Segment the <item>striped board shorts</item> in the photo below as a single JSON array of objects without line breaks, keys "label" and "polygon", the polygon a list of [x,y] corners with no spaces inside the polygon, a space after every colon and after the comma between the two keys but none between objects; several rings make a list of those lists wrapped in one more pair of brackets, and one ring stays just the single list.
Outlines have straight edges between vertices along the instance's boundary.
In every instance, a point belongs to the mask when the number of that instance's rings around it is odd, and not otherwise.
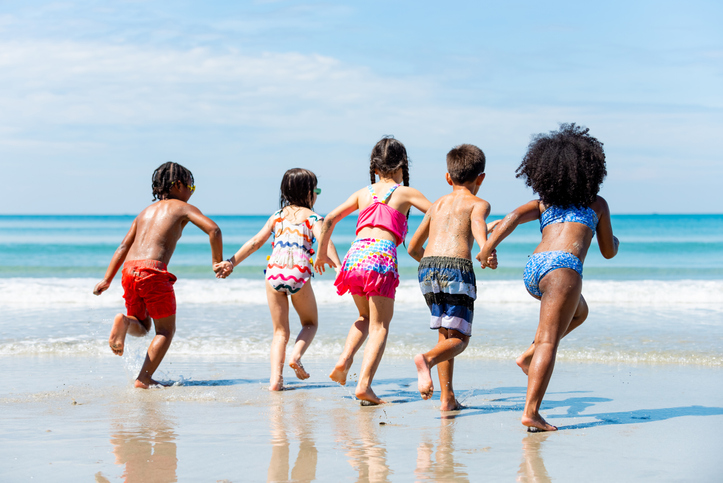
[{"label": "striped board shorts", "polygon": [[474,302],[476,298],[476,280],[472,263],[469,259],[448,257],[433,257],[422,257],[418,271],[419,284],[426,302],[431,312],[430,329],[436,329],[443,328],[456,330],[467,336],[471,336],[474,307]]}]

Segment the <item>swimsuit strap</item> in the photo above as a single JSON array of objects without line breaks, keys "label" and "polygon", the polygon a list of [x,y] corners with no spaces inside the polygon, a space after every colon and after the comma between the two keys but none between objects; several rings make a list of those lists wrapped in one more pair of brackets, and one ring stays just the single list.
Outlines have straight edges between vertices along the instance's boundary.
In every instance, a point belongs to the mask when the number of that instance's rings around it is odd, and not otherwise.
[{"label": "swimsuit strap", "polygon": [[373,185],[369,185],[368,188],[369,191],[372,197],[373,203],[375,203],[379,202],[379,200],[373,188]]},{"label": "swimsuit strap", "polygon": [[381,202],[382,203],[386,204],[393,193],[401,184],[397,184],[393,186],[388,190],[388,191]]}]

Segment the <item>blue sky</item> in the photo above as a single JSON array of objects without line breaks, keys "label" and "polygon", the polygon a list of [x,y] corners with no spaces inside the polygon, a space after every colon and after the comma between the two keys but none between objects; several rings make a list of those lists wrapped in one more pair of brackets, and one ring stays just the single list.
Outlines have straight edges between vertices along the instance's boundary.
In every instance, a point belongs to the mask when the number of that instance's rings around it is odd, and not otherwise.
[{"label": "blue sky", "polygon": [[287,168],[306,167],[316,172],[322,192],[316,210],[326,213],[368,182],[368,153],[381,135],[392,134],[405,144],[412,160],[411,183],[433,200],[449,190],[444,180],[446,151],[460,143],[474,143],[487,153],[487,178],[479,195],[491,201],[493,213],[505,213],[534,196],[514,174],[532,134],[556,129],[559,122],[584,124],[605,144],[609,174],[601,192],[615,213],[718,213],[723,165],[720,144],[723,128],[723,5],[713,1],[563,2],[441,2],[141,1],[0,1],[0,155],[5,183],[0,213],[136,213],[149,203],[151,171],[169,159],[192,169],[198,188],[191,201],[208,214],[269,214],[277,207],[280,178]]}]

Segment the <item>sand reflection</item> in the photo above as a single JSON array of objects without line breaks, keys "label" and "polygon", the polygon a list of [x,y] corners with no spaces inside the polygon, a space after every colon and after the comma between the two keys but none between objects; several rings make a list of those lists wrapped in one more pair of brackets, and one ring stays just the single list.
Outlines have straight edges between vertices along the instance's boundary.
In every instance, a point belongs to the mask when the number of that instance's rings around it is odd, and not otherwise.
[{"label": "sand reflection", "polygon": [[415,475],[418,480],[469,482],[469,478],[464,464],[456,462],[454,456],[454,434],[457,422],[452,418],[442,418],[438,436],[436,440],[429,434],[421,441],[417,449],[417,465],[415,471]]},{"label": "sand reflection", "polygon": [[384,445],[380,443],[377,433],[380,429],[380,408],[364,408],[350,413],[347,408],[340,408],[332,413],[335,427],[335,441],[341,447],[348,459],[349,464],[358,474],[357,482],[385,483],[390,481],[389,477],[391,472],[387,463],[387,452]]},{"label": "sand reflection", "polygon": [[139,414],[134,418],[125,413],[123,419],[116,419],[113,424],[113,429],[110,441],[112,445],[116,464],[125,466],[122,478],[129,483],[144,481],[163,483],[177,481],[176,473],[178,461],[177,456],[176,435],[173,424],[164,412],[164,406],[155,401],[138,401],[135,411]]},{"label": "sand reflection", "polygon": [[522,441],[522,461],[519,468],[517,481],[524,483],[549,483],[551,479],[545,467],[541,452],[542,444],[549,436],[552,433],[540,433],[536,434],[528,434]]},{"label": "sand reflection", "polygon": [[[270,408],[270,416],[272,443],[272,453],[268,471],[267,481],[272,482],[280,481],[309,482],[316,479],[317,458],[318,454],[311,429],[313,422],[309,420],[308,408],[302,399],[294,398],[275,397],[276,401]],[[289,434],[293,435],[291,440],[298,440],[299,448],[294,464],[290,472],[290,459],[291,445]]]}]

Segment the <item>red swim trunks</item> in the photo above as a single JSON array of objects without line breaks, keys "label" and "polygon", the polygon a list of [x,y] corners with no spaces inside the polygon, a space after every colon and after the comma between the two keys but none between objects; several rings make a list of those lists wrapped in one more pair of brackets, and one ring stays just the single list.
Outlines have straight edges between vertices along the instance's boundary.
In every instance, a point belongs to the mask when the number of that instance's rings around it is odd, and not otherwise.
[{"label": "red swim trunks", "polygon": [[122,271],[122,285],[124,289],[124,296],[128,316],[133,316],[140,320],[144,320],[149,316],[155,320],[176,314],[176,303],[173,285],[177,279],[174,275],[168,272],[165,264],[155,260],[133,260],[125,262]]}]

